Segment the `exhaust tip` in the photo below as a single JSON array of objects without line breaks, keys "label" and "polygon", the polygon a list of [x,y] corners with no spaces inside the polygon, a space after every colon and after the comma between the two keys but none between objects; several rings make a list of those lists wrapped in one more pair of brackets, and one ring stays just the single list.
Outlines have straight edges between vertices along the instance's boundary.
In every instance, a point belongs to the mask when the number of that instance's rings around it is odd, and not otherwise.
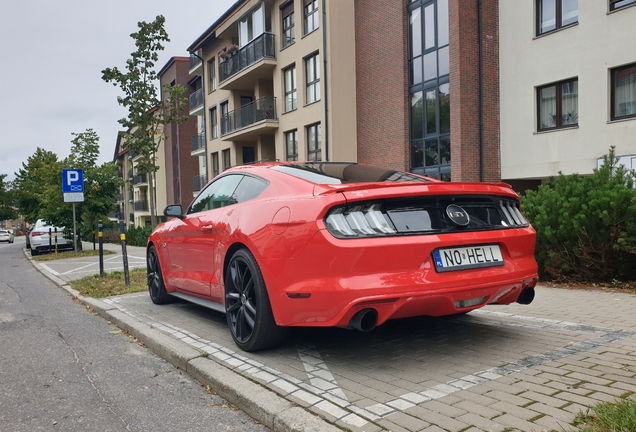
[{"label": "exhaust tip", "polygon": [[534,288],[530,287],[525,287],[519,296],[517,300],[517,303],[527,305],[531,303],[534,299],[535,295],[535,291]]},{"label": "exhaust tip", "polygon": [[364,332],[369,332],[373,330],[376,326],[378,318],[378,314],[376,310],[370,308],[359,311],[352,317],[350,321],[349,326],[357,330]]}]

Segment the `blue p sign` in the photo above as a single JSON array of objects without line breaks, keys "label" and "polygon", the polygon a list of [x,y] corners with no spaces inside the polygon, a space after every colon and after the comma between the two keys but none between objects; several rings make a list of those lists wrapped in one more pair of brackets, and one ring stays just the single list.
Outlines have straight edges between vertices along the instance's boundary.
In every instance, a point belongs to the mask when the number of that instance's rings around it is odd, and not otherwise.
[{"label": "blue p sign", "polygon": [[63,169],[62,178],[62,191],[65,193],[73,193],[84,192],[83,170],[79,169]]}]

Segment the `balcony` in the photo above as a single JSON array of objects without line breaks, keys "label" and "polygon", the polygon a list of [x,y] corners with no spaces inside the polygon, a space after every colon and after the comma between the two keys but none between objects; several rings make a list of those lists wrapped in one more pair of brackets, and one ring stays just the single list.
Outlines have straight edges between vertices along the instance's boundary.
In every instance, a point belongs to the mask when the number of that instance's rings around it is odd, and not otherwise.
[{"label": "balcony", "polygon": [[191,155],[193,156],[197,156],[205,153],[205,132],[202,132],[192,137],[192,146]]},{"label": "balcony", "polygon": [[194,177],[193,182],[193,191],[194,193],[198,193],[207,183],[207,175],[203,174],[204,175],[199,175]]},{"label": "balcony", "polygon": [[[190,54],[189,63],[189,72],[192,76],[192,74],[196,74],[196,72],[202,65],[202,60],[194,54]],[[201,56],[201,52],[200,50],[196,53],[200,56]]]},{"label": "balcony", "polygon": [[275,34],[270,33],[263,33],[242,48],[235,54],[219,64],[219,88],[225,90],[242,90],[253,89],[254,82],[260,79],[272,79],[273,70],[276,66]]},{"label": "balcony", "polygon": [[134,211],[139,212],[149,211],[149,209],[148,200],[140,200],[134,202]]},{"label": "balcony", "polygon": [[134,175],[132,180],[133,186],[136,186],[147,183],[147,176],[144,174],[140,175]]},{"label": "balcony", "polygon": [[198,89],[189,96],[190,115],[198,115],[200,110],[202,112],[203,108],[203,104],[204,98],[203,89]]},{"label": "balcony", "polygon": [[269,96],[257,100],[248,104],[221,117],[220,121],[221,133],[221,137],[224,141],[245,140],[251,140],[264,133],[272,132],[278,128],[278,119],[276,109],[276,98]]}]

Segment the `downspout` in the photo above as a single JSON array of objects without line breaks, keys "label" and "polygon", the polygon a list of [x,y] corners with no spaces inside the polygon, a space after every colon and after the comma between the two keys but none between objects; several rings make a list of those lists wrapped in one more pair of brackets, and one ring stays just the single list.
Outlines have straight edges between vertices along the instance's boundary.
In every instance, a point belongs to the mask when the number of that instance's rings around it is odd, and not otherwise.
[{"label": "downspout", "polygon": [[326,0],[322,0],[322,10],[323,18],[322,22],[323,34],[323,77],[324,99],[325,130],[324,136],[325,146],[325,160],[329,162],[329,120],[328,97],[327,74],[327,30],[326,25],[327,21],[326,6]]},{"label": "downspout", "polygon": [[484,135],[483,131],[484,127],[483,104],[483,63],[482,40],[482,0],[478,0],[478,38],[479,54],[478,52],[479,60],[479,88],[478,92],[479,102],[479,155],[480,165],[479,169],[480,175],[480,182],[484,182]]},{"label": "downspout", "polygon": [[[206,107],[205,103],[206,99],[205,94],[206,94],[205,87],[205,64],[204,59],[194,52],[190,53],[201,60],[202,73],[201,74],[202,85],[203,101],[203,121],[204,143],[204,147],[206,162],[206,173],[205,171],[206,179],[206,184],[210,179],[209,172],[209,164],[207,158],[208,151],[207,146],[207,118]],[[200,186],[203,187],[203,185]]]}]

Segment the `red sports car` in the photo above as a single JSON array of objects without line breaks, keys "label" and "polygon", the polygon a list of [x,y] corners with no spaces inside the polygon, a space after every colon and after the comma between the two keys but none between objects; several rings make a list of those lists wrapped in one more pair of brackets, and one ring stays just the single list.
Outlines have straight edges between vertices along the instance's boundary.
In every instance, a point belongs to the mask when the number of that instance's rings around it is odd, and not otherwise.
[{"label": "red sports car", "polygon": [[255,351],[279,344],[290,326],[336,326],[368,331],[390,319],[425,315],[438,316],[463,313],[488,304],[531,303],[537,281],[537,265],[534,258],[535,232],[519,210],[519,198],[507,184],[442,182],[414,174],[350,163],[288,163],[274,162],[234,167],[211,181],[184,212],[179,204],[166,207],[164,215],[174,218],[156,228],[147,245],[147,265],[149,292],[153,302],[161,305],[175,296],[226,313],[233,340],[244,351]]}]

